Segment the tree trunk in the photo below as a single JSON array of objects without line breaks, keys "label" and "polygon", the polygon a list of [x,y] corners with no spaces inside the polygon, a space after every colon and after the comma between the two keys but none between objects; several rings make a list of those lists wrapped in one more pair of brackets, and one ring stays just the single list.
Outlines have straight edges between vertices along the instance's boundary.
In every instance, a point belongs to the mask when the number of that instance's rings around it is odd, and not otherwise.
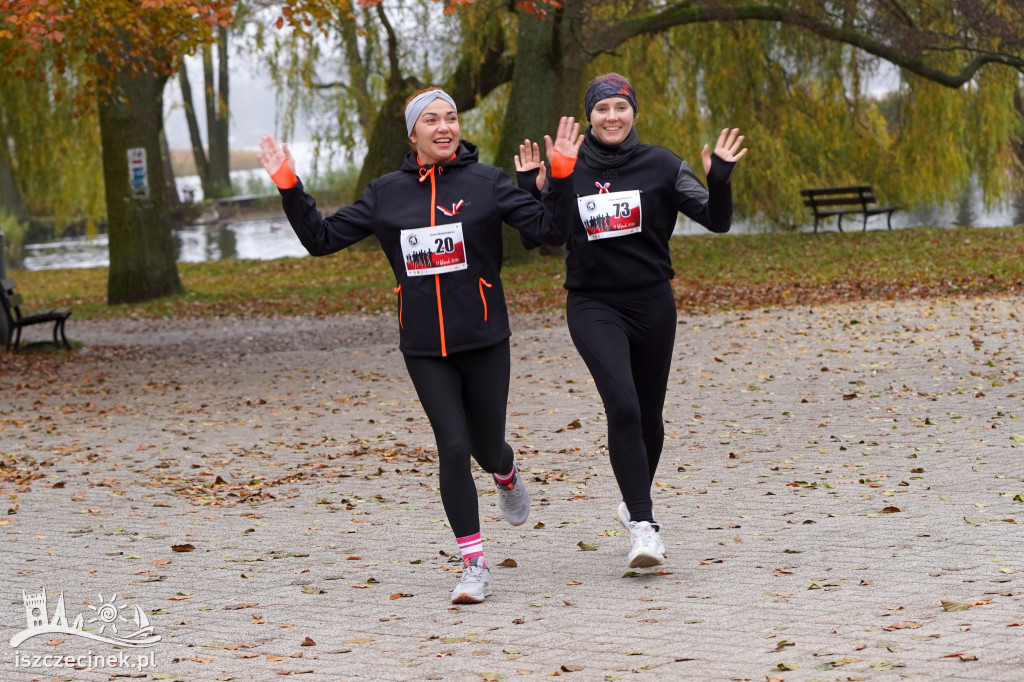
[{"label": "tree trunk", "polygon": [[229,90],[228,35],[227,28],[220,26],[216,46],[218,58],[217,63],[217,88],[213,87],[211,72],[206,86],[213,106],[208,106],[208,134],[210,183],[213,194],[210,198],[228,196],[232,193],[230,174],[229,141]]},{"label": "tree trunk", "polygon": [[0,116],[0,209],[17,219],[20,223],[29,220],[29,214],[25,207],[22,195],[14,174],[12,161],[8,144],[8,134],[2,116]]},{"label": "tree trunk", "polygon": [[172,210],[180,208],[182,202],[177,190],[169,146],[165,132],[162,128],[160,134],[161,161],[163,168],[164,178],[165,194],[168,205]]},{"label": "tree trunk", "polygon": [[406,99],[414,90],[414,85],[410,85],[390,94],[382,105],[371,132],[368,144],[368,152],[364,160],[357,184],[357,198],[372,179],[384,174],[398,169],[401,165],[405,155],[410,150],[404,113]]},{"label": "tree trunk", "polygon": [[[578,23],[578,2],[562,2],[563,9],[539,19],[536,15],[523,13],[519,18],[516,58],[509,98],[502,127],[497,163],[514,177],[514,157],[525,138],[540,142],[543,154],[543,137],[546,133],[555,139],[559,117],[571,115],[581,118],[583,77],[589,59],[574,36]],[[531,259],[532,254],[524,249],[514,229],[506,228],[504,232],[505,258],[513,263]]]},{"label": "tree trunk", "polygon": [[183,289],[177,270],[176,251],[167,204],[160,140],[163,117],[163,91],[167,77],[150,74],[132,75],[127,69],[117,74],[111,94],[100,98],[99,112],[108,225],[110,264],[108,279],[108,304],[139,302],[181,293]]},{"label": "tree trunk", "polygon": [[205,193],[208,184],[209,172],[209,166],[198,124],[196,115],[193,94],[184,61],[179,68],[179,83],[182,94],[183,107],[189,132],[196,172],[200,180],[200,184]]}]

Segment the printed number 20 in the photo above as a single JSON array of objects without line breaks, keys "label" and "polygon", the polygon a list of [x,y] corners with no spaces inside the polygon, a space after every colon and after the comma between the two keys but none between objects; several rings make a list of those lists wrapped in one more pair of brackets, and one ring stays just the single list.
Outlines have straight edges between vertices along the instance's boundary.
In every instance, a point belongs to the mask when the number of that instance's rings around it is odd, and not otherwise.
[{"label": "printed number 20", "polygon": [[454,243],[452,237],[442,239],[440,238],[435,239],[435,253],[439,254],[450,253],[454,251]]}]

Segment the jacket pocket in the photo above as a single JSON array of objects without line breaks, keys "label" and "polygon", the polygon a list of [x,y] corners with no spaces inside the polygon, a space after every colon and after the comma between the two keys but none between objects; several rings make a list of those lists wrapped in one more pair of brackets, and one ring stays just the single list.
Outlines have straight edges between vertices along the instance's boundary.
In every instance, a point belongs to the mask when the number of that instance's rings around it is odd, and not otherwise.
[{"label": "jacket pocket", "polygon": [[479,280],[479,290],[483,308],[483,320],[487,322],[488,316],[487,300],[486,297],[485,288],[492,288],[491,284],[481,277]]}]

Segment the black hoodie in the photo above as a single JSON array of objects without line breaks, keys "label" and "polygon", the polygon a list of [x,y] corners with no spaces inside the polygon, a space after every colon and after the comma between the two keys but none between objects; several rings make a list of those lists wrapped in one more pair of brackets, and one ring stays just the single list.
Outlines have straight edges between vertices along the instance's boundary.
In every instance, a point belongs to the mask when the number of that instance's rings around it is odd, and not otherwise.
[{"label": "black hoodie", "polygon": [[[313,257],[334,253],[372,234],[377,237],[395,273],[401,352],[416,356],[439,356],[486,347],[511,336],[500,271],[503,257],[502,224],[507,223],[530,239],[553,245],[563,244],[574,210],[572,178],[552,179],[551,190],[539,202],[525,190],[518,189],[502,169],[479,163],[477,146],[464,140],[452,160],[431,166],[420,166],[411,150],[400,169],[372,180],[360,199],[325,218],[318,212],[314,198],[305,192],[300,180],[293,188],[280,190],[284,211],[304,247]],[[464,249],[465,268],[440,274],[410,275],[416,267],[411,259],[421,258],[425,248],[410,256],[410,233],[405,234],[406,250],[403,254],[402,230],[461,223]]]},{"label": "black hoodie", "polygon": [[[689,165],[669,150],[657,146],[639,143],[611,163],[587,153],[589,149],[614,153],[617,149],[599,144],[589,127],[586,132],[588,138],[583,147],[573,175],[574,188],[581,205],[593,194],[639,190],[641,208],[642,230],[619,238],[589,239],[579,211],[573,211],[566,249],[566,290],[588,292],[644,289],[670,281],[675,276],[669,246],[679,212],[713,232],[723,233],[731,229],[732,199],[729,177],[734,165],[713,154],[707,189]],[[518,184],[537,196],[535,171],[517,173]],[[530,248],[539,245],[523,238],[523,244]]]}]

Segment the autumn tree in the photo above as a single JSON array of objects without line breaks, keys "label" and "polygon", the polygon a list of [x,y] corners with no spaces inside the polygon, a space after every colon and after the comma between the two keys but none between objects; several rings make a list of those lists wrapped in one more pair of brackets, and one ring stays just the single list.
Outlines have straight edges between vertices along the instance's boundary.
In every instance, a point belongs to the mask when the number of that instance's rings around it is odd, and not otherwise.
[{"label": "autumn tree", "polygon": [[58,230],[74,222],[94,225],[103,218],[104,209],[98,121],[94,110],[80,110],[75,104],[76,98],[84,92],[82,80],[84,54],[56,68],[53,50],[35,49],[25,52],[15,49],[9,35],[0,39],[0,86],[4,95],[0,100],[0,150],[0,209],[26,224],[35,216],[47,216]]},{"label": "autumn tree", "polygon": [[[504,35],[494,64],[514,64],[500,72],[509,80],[501,125],[465,129],[475,137],[498,131],[496,162],[508,168],[521,140],[552,131],[560,114],[581,115],[582,94],[588,80],[596,71],[623,70],[640,86],[643,110],[639,124],[641,134],[693,158],[718,127],[738,124],[758,147],[736,188],[741,213],[778,225],[792,225],[802,214],[797,188],[829,178],[874,182],[902,202],[922,203],[954,197],[976,176],[989,196],[1005,195],[1020,175],[1012,151],[1020,139],[1018,111],[1013,102],[1024,61],[1021,56],[1024,21],[1020,4],[1006,0],[980,3],[975,0],[911,1],[897,4],[882,0],[752,2],[748,0],[697,0],[677,3],[564,0],[508,3],[495,0],[449,0],[445,4],[460,17],[480,10]],[[281,22],[319,28],[326,36],[334,24],[318,23],[319,0],[292,3]],[[446,86],[465,57],[483,60],[480,44],[472,43],[435,62],[442,73],[431,79]],[[887,102],[879,102],[866,87],[885,64],[892,67],[897,89]],[[432,51],[415,42],[388,50],[409,73]],[[402,97],[377,97],[380,119],[400,120]],[[370,134],[365,166],[394,155]],[[943,122],[942,144],[928,143],[935,119]],[[450,35],[451,24],[435,25],[424,33]],[[459,103],[460,111],[466,112],[474,102]],[[348,20],[361,26],[351,11]],[[367,9],[380,3],[360,2]]]},{"label": "autumn tree", "polygon": [[195,99],[185,63],[181,64],[178,70],[178,82],[181,90],[183,107],[191,142],[193,157],[205,198],[216,198],[231,195],[229,132],[230,109],[229,104],[230,79],[229,58],[229,32],[227,26],[218,26],[216,32],[216,43],[199,47],[203,77],[203,98],[208,143],[204,146],[196,112]]},{"label": "autumn tree", "polygon": [[322,2],[314,0],[266,10],[265,15],[278,30],[256,37],[267,48],[262,52],[287,104],[282,113],[282,132],[287,136],[299,114],[318,121],[330,121],[333,126],[316,130],[318,141],[355,161],[355,149],[366,148],[357,185],[361,189],[373,178],[398,167],[408,148],[403,106],[408,95],[427,85],[440,85],[452,96],[461,112],[470,111],[511,77],[512,61],[507,45],[506,15],[493,12],[489,4],[468,5],[460,12],[444,12],[436,2],[387,5],[380,2]]},{"label": "autumn tree", "polygon": [[[165,82],[176,69],[182,56],[197,45],[213,41],[213,27],[230,23],[232,0],[193,2],[189,0],[143,0],[137,3],[118,0],[97,0],[87,3],[62,0],[46,3],[29,0],[3,0],[4,20],[0,36],[3,58],[24,65],[17,75],[25,79],[38,78],[49,69],[62,70],[86,56],[79,77],[82,89],[73,100],[81,111],[95,111],[99,121],[111,264],[108,279],[108,303],[138,302],[182,291],[177,269],[176,257],[167,204],[169,178],[165,177],[162,159],[162,95]],[[52,59],[43,60],[33,55],[44,50]]]}]

